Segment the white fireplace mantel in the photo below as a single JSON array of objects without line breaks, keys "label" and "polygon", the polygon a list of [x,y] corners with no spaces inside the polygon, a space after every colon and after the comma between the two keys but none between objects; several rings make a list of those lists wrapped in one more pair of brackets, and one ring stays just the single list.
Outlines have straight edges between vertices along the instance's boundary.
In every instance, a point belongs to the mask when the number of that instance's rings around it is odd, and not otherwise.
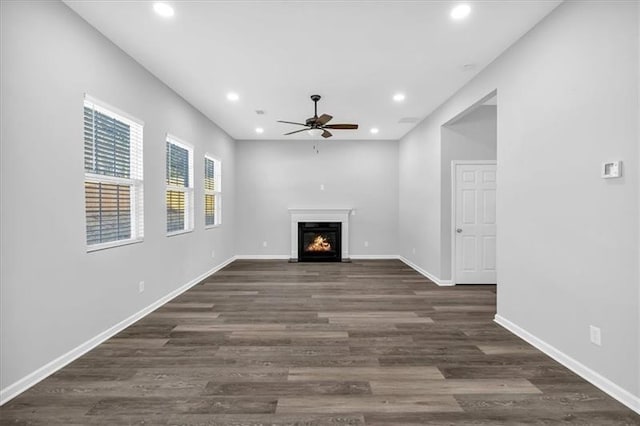
[{"label": "white fireplace mantel", "polygon": [[342,260],[349,260],[349,217],[353,208],[290,208],[289,212],[291,220],[291,259],[298,259],[298,222],[341,222],[341,230]]}]

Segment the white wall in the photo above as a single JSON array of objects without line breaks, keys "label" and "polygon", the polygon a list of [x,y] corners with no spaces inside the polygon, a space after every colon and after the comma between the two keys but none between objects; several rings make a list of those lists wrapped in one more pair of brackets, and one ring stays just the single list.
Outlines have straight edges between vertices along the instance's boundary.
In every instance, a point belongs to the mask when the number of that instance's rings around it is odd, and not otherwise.
[{"label": "white wall", "polygon": [[[4,391],[41,367],[80,345],[233,256],[234,198],[234,143],[227,135],[96,31],[60,2],[2,2],[1,80],[1,176],[2,212],[0,332],[2,339],[0,350],[0,387]],[[144,242],[90,253],[85,248],[83,141],[83,97],[85,93],[109,103],[144,121],[144,175],[145,231]],[[165,132],[171,132],[195,146],[196,223],[194,232],[169,238],[165,237]],[[204,152],[214,154],[224,162],[224,226],[204,231],[202,182]],[[146,292],[138,294],[138,283],[143,279],[146,284]],[[213,249],[217,258],[210,258]]]},{"label": "white wall", "polygon": [[[640,27],[638,32],[638,46],[637,44],[638,53],[637,57],[638,61],[636,72],[640,75]],[[640,324],[640,289],[638,292],[638,305],[639,307],[637,312],[638,316],[637,324]],[[640,83],[636,86],[638,90],[637,107],[640,114]],[[638,346],[638,352],[640,355],[640,327],[636,330]],[[639,248],[637,255],[638,276],[640,277],[640,250]],[[637,120],[638,128],[638,142],[640,145],[640,119]],[[640,146],[637,150],[638,168],[640,169]],[[638,368],[637,376],[639,392],[640,392],[640,368]],[[640,26],[640,5],[637,9],[637,15],[639,28]],[[640,243],[640,226],[638,226],[638,240]],[[640,213],[640,195],[638,198],[638,210]],[[640,171],[638,173],[640,176]]]},{"label": "white wall", "polygon": [[[565,2],[404,138],[400,145],[400,253],[434,275],[441,275],[440,256],[435,246],[441,242],[439,214],[433,209],[440,201],[440,126],[494,90],[498,91],[498,202],[498,315],[559,351],[621,391],[640,396],[639,372],[638,271],[639,242],[638,113],[639,50],[637,2]],[[614,159],[624,160],[625,177],[617,180],[600,179],[600,163]],[[592,324],[602,328],[602,347],[589,343],[589,328]],[[424,241],[413,256],[417,241]]]},{"label": "white wall", "polygon": [[441,147],[439,141],[440,127],[446,120],[439,122],[430,115],[411,132],[401,140],[399,147],[399,188],[398,192],[399,210],[398,242],[400,255],[438,279],[441,275],[441,211],[440,207],[441,181]]},{"label": "white wall", "polygon": [[448,280],[452,279],[451,268],[452,259],[451,255],[452,243],[451,239],[452,225],[452,199],[451,162],[455,160],[496,160],[497,138],[497,119],[496,106],[490,105],[483,105],[474,108],[455,120],[442,126],[441,131],[441,233],[442,237],[441,244],[441,279]]},{"label": "white wall", "polygon": [[[237,222],[236,250],[238,255],[289,256],[291,242],[289,208],[355,208],[356,215],[350,217],[350,255],[397,255],[398,192],[398,143],[387,141],[358,141],[324,140],[320,142],[319,154],[313,150],[314,140],[283,140],[279,141],[241,141],[236,144]],[[363,246],[365,241],[369,243],[368,247]],[[268,247],[262,246],[265,240]]]}]

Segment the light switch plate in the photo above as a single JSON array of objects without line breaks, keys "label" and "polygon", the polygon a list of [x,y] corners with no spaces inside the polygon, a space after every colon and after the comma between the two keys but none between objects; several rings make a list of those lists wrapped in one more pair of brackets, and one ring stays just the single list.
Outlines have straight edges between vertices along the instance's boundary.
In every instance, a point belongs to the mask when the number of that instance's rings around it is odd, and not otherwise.
[{"label": "light switch plate", "polygon": [[617,178],[621,176],[621,169],[622,161],[614,161],[612,162],[607,162],[603,163],[602,168],[602,178]]}]

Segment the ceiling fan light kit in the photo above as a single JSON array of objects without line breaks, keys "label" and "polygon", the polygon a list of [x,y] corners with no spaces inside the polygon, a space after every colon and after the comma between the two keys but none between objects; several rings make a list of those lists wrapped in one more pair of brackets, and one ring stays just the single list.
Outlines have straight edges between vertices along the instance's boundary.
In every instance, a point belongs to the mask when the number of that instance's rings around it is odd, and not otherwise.
[{"label": "ceiling fan light kit", "polygon": [[308,119],[303,123],[278,120],[281,123],[292,124],[305,127],[302,129],[283,134],[286,135],[290,135],[305,131],[306,131],[312,136],[321,136],[324,138],[329,138],[333,134],[326,129],[339,130],[354,130],[358,129],[358,124],[327,124],[333,117],[327,114],[317,115],[317,104],[321,97],[320,95],[312,95],[311,99],[314,103],[314,116]]}]

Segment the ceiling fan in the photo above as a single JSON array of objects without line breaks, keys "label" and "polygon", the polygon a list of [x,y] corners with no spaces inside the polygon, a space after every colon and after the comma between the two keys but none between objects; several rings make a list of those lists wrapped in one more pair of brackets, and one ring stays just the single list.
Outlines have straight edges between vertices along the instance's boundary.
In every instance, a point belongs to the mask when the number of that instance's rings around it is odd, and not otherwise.
[{"label": "ceiling fan", "polygon": [[326,129],[336,129],[353,130],[358,129],[358,124],[327,124],[333,117],[327,114],[322,114],[319,118],[317,114],[317,104],[321,97],[320,95],[312,95],[311,99],[314,103],[314,116],[307,119],[305,123],[292,122],[288,121],[279,121],[277,122],[303,126],[306,128],[283,134],[285,135],[289,135],[301,132],[306,131],[315,136],[320,135],[325,138],[331,137],[333,135]]}]

